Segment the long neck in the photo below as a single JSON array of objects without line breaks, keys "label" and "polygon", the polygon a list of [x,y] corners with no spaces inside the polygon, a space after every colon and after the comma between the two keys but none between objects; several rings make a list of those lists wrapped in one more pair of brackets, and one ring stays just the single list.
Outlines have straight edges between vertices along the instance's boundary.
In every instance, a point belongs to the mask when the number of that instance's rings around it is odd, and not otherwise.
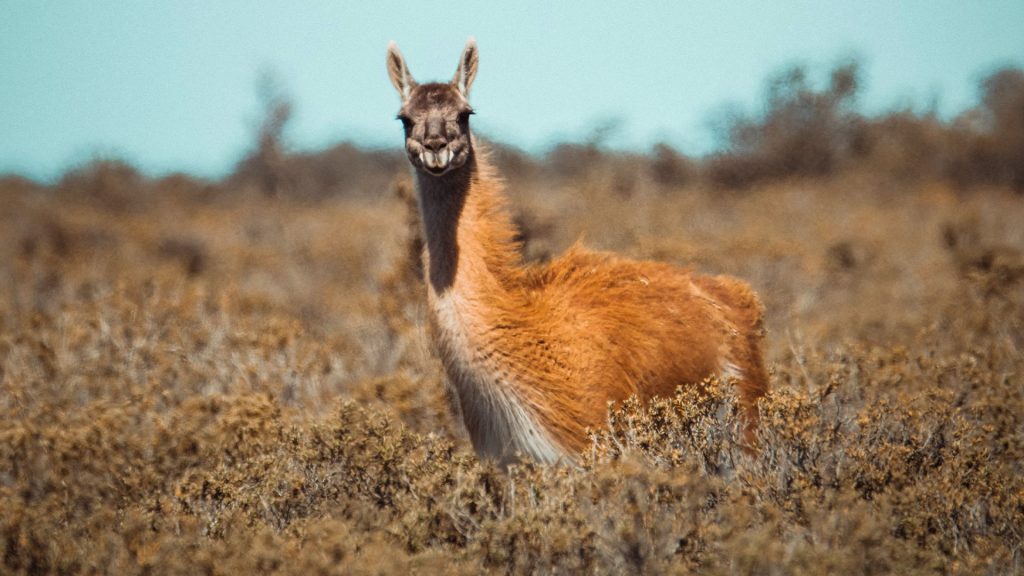
[{"label": "long neck", "polygon": [[438,297],[451,290],[474,292],[479,295],[500,293],[505,294],[520,275],[518,246],[514,240],[514,229],[504,207],[501,185],[490,166],[476,152],[472,152],[469,158],[463,166],[440,177],[416,173],[428,255],[427,278],[430,290]]},{"label": "long neck", "polygon": [[460,406],[464,422],[477,452],[508,463],[516,453],[526,454],[541,462],[553,462],[569,455],[564,447],[569,441],[548,429],[555,427],[545,413],[551,408],[560,409],[560,404],[544,395],[551,387],[537,386],[536,378],[531,377],[530,355],[516,356],[523,340],[533,341],[526,330],[531,307],[527,299],[513,226],[503,205],[500,183],[484,160],[474,153],[463,167],[440,178],[417,174],[427,249],[427,273],[428,295],[436,346]]}]

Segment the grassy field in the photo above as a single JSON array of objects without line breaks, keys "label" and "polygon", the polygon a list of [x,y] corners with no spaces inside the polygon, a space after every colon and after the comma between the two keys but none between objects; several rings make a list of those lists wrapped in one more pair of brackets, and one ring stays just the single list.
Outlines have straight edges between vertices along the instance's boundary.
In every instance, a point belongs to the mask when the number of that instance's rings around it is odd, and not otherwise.
[{"label": "grassy field", "polygon": [[763,404],[762,451],[751,457],[738,450],[734,401],[725,385],[704,398],[683,394],[648,407],[629,405],[613,411],[580,469],[519,466],[506,473],[476,459],[463,432],[447,411],[439,366],[431,353],[417,268],[418,236],[408,205],[408,179],[398,157],[374,156],[376,175],[329,196],[273,195],[241,182],[203,183],[181,175],[152,181],[115,162],[87,166],[47,188],[14,177],[0,181],[0,493],[0,573],[326,573],[635,572],[777,574],[820,573],[1018,573],[1024,570],[1024,199],[1004,187],[953,187],[942,179],[904,178],[867,169],[755,184],[739,192],[672,175],[663,158],[575,152],[557,173],[506,152],[499,153],[528,259],[545,259],[582,236],[589,246],[747,278],[766,302],[772,393]]}]

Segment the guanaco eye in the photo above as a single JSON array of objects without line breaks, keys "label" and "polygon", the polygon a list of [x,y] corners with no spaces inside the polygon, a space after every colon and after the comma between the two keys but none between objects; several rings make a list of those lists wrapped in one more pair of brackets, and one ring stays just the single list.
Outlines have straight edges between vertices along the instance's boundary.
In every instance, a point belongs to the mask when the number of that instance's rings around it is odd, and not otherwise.
[{"label": "guanaco eye", "polygon": [[458,123],[464,124],[468,122],[469,116],[475,113],[473,110],[467,110],[461,111],[458,115]]},{"label": "guanaco eye", "polygon": [[404,129],[408,131],[412,127],[413,123],[412,119],[407,116],[401,114],[395,117],[402,122]]}]

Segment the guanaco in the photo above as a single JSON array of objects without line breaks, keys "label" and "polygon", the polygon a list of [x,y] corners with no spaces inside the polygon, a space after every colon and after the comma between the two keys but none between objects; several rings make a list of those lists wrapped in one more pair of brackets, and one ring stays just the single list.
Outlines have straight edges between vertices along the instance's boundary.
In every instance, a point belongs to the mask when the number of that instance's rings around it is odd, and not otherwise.
[{"label": "guanaco", "polygon": [[588,444],[587,430],[605,425],[609,405],[635,395],[642,401],[673,395],[679,386],[700,386],[712,374],[735,383],[748,449],[758,420],[757,400],[769,389],[761,351],[763,305],[748,284],[729,276],[706,276],[663,263],[632,260],[575,246],[547,265],[523,265],[503,195],[503,184],[470,129],[471,108],[468,98],[478,67],[478,47],[472,37],[466,44],[451,82],[417,84],[395,42],[387,50],[388,76],[402,99],[398,116],[404,127],[406,153],[413,169],[425,243],[424,270],[430,314],[430,330],[445,371],[449,387],[477,454],[506,465],[522,455],[544,463],[575,460]]}]

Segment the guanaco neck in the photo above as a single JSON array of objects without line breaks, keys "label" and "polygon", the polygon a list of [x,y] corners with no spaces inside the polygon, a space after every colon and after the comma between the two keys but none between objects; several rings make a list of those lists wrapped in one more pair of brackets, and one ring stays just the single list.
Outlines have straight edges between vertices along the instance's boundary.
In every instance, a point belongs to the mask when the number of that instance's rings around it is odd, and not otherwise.
[{"label": "guanaco neck", "polygon": [[503,300],[514,295],[512,288],[521,273],[518,247],[514,239],[514,228],[504,207],[501,185],[492,168],[477,154],[475,142],[465,165],[439,177],[417,171],[416,176],[427,250],[427,280],[430,290],[435,297],[443,296],[453,290],[478,297],[497,296]]},{"label": "guanaco neck", "polygon": [[529,313],[523,270],[513,227],[503,204],[501,184],[486,161],[474,151],[462,167],[440,177],[416,173],[427,249],[426,278],[437,347],[461,407],[463,420],[477,450],[507,464],[515,453],[524,453],[541,462],[555,462],[567,456],[565,434],[551,433],[549,411],[563,408],[555,399],[544,398],[544,389],[532,387],[519,377],[528,368],[509,351],[509,328],[522,326]]}]

